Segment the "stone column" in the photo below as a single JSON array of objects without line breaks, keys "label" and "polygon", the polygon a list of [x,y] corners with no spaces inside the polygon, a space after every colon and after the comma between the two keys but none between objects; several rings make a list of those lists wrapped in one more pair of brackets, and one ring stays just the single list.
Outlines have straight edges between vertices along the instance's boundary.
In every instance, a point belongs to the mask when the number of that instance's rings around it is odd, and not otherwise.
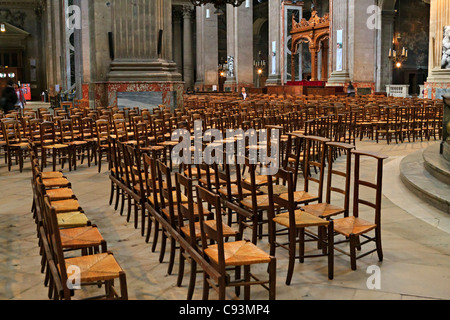
[{"label": "stone column", "polygon": [[[243,5],[239,7],[227,9],[227,13],[233,11],[231,15],[234,19],[227,20],[228,33],[234,35],[232,40],[230,37],[228,40],[228,52],[234,52],[234,73],[236,77],[236,89],[239,91],[241,87],[254,87],[253,78],[253,4],[251,2],[249,8],[247,8]],[[234,51],[233,48],[233,43],[234,45]]]},{"label": "stone column", "polygon": [[[330,35],[330,46],[332,49],[330,53],[330,59],[332,70],[328,83],[330,85],[339,85],[344,84],[350,81],[350,76],[348,68],[348,57],[349,45],[348,36],[349,32],[348,21],[349,15],[348,0],[332,0],[331,9],[332,14],[331,19],[331,28],[332,32]],[[342,60],[342,70],[337,70],[337,34],[338,30],[342,30],[343,37]]]},{"label": "stone column", "polygon": [[[217,15],[214,14],[215,9],[213,5],[209,4],[197,8],[197,77],[195,87],[200,90],[211,90],[213,85],[218,85],[218,75],[217,68],[219,60],[218,55],[218,20]],[[209,8],[210,16],[206,19],[206,13]]]},{"label": "stone column", "polygon": [[229,91],[236,92],[236,49],[235,26],[236,28],[235,21],[235,9],[232,5],[228,4],[226,7],[227,17],[227,58],[229,70],[228,72],[227,79],[224,84],[225,91]]},{"label": "stone column", "polygon": [[386,89],[386,85],[392,84],[393,66],[392,62],[389,58],[388,53],[390,48],[392,48],[392,42],[394,35],[394,27],[395,11],[391,10],[384,10],[381,17],[382,21],[381,22],[382,29],[378,32],[377,43],[380,49],[377,54],[377,63],[379,67],[377,71],[377,83],[376,85],[377,91],[384,92]]},{"label": "stone column", "polygon": [[[171,0],[166,0],[136,1],[130,5],[130,1],[126,0],[115,0],[112,4],[112,14],[113,30],[115,46],[115,58],[111,65],[111,69],[108,76],[108,80],[113,81],[177,81],[181,80],[181,75],[176,72],[176,65],[172,60],[172,4]],[[161,52],[158,52],[159,36],[161,30],[162,32]]]},{"label": "stone column", "polygon": [[192,36],[193,34],[192,27],[194,11],[192,6],[186,5],[183,8],[183,16],[184,20],[183,25],[183,56],[184,60],[183,70],[185,86],[187,88],[193,88],[194,82],[194,64],[193,41]]},{"label": "stone column", "polygon": [[343,71],[336,71],[336,59],[333,59],[334,70],[328,82],[329,85],[344,85],[350,81],[354,82],[356,88],[365,88],[370,89],[372,93],[375,91],[376,63],[376,28],[372,28],[368,27],[369,14],[362,14],[368,11],[366,9],[374,4],[373,0],[333,0],[333,6],[332,27],[333,33],[332,37],[333,55],[336,56],[337,46],[337,30],[343,30]]},{"label": "stone column", "polygon": [[[279,0],[269,0],[269,53],[268,55],[269,59],[268,63],[269,67],[269,75],[265,85],[281,85],[281,66],[280,62],[281,52],[281,48],[280,44],[281,40],[281,5]],[[272,58],[274,53],[273,49],[275,49],[275,59]],[[273,47],[274,41],[275,43],[275,47]]]},{"label": "stone column", "polygon": [[177,72],[181,74],[183,73],[183,36],[182,38],[183,30],[183,24],[182,26],[183,18],[183,12],[181,6],[176,6],[174,10],[173,23],[173,54],[174,60],[177,66]]},{"label": "stone column", "polygon": [[450,26],[450,0],[431,0],[430,5],[430,26],[429,75],[426,83],[425,84],[425,97],[436,99],[440,99],[445,92],[450,92],[450,69],[442,69],[441,65],[443,50],[443,34],[445,26]]}]

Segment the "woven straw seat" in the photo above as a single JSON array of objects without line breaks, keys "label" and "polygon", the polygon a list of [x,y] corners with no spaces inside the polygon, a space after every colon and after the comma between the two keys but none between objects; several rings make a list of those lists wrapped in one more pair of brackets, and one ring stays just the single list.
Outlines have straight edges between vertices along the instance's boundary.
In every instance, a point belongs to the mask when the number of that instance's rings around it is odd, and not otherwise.
[{"label": "woven straw seat", "polygon": [[66,187],[70,185],[70,183],[67,179],[63,178],[59,178],[55,179],[46,179],[42,181],[45,187],[47,188]]},{"label": "woven straw seat", "polygon": [[314,215],[318,217],[328,217],[343,213],[345,212],[345,209],[325,203],[320,203],[318,204],[314,204],[308,205],[304,207],[303,208],[306,212]]},{"label": "woven straw seat", "polygon": [[88,225],[89,224],[89,220],[86,215],[78,211],[79,212],[69,212],[65,213],[57,214],[57,219],[59,228],[64,229],[69,228],[84,227]]},{"label": "woven straw seat", "polygon": [[338,219],[334,220],[334,227],[335,231],[349,238],[350,234],[359,235],[366,233],[376,228],[378,226],[365,220],[352,216],[346,218]]},{"label": "woven straw seat", "polygon": [[[236,242],[230,242],[224,243],[225,263],[226,266],[239,266],[253,264],[265,263],[269,263],[271,259],[269,255],[250,242],[244,241],[238,241]],[[218,258],[218,252],[217,245],[208,246],[204,251],[213,262],[217,264],[219,263]]]},{"label": "woven straw seat", "polygon": [[[224,237],[231,237],[235,236],[237,232],[227,225],[226,224],[222,224],[223,232]],[[194,224],[195,228],[195,233],[196,239],[200,239],[201,237],[201,229],[200,222],[197,222]],[[211,228],[215,230],[216,222],[215,220],[209,220],[204,223],[207,223],[210,227]],[[181,229],[185,235],[189,236],[189,226],[185,226],[181,228]]]},{"label": "woven straw seat", "polygon": [[46,193],[51,201],[53,201],[64,200],[73,198],[74,196],[73,190],[69,188],[57,188],[59,189],[55,189],[47,190]]},{"label": "woven straw seat", "polygon": [[80,209],[80,205],[78,201],[74,199],[66,199],[68,200],[52,201],[51,204],[57,213],[72,212],[78,211]]},{"label": "woven straw seat", "polygon": [[[299,203],[307,202],[317,200],[318,198],[317,196],[313,195],[310,194],[304,191],[296,191],[298,192],[294,192],[294,202]],[[287,193],[285,194],[281,194],[280,197],[281,198],[285,200],[288,200],[288,195]]]},{"label": "woven straw seat", "polygon": [[68,269],[72,266],[78,267],[80,270],[80,279],[81,283],[90,282],[110,280],[118,278],[121,273],[123,273],[123,270],[118,263],[112,254],[107,253],[103,253],[94,255],[71,258],[65,260],[66,268]]},{"label": "woven straw seat", "polygon": [[56,179],[63,178],[63,173],[61,172],[42,172],[41,174],[41,178],[44,179]]},{"label": "woven straw seat", "polygon": [[82,227],[80,228],[76,228],[64,229],[60,230],[61,239],[63,248],[89,248],[95,246],[99,246],[105,243],[105,241],[99,231],[97,227]]},{"label": "woven straw seat", "polygon": [[[268,209],[269,207],[269,196],[267,195],[261,195],[256,197],[256,205],[258,208],[259,209]],[[254,208],[253,207],[253,203],[251,197],[248,197],[240,202],[241,204],[250,209]],[[273,206],[278,207],[280,207],[276,204]]]},{"label": "woven straw seat", "polygon": [[[317,217],[311,214],[304,212],[298,209],[295,213],[295,222],[297,228],[321,226],[328,226],[329,222],[326,220]],[[289,212],[283,213],[276,216],[273,221],[283,226],[288,227],[290,226],[289,217]]]}]

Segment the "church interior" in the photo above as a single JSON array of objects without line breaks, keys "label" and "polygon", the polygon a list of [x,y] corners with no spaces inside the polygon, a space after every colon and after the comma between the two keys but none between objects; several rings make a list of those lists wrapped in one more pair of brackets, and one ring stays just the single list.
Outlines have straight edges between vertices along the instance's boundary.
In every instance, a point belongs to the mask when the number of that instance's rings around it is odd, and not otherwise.
[{"label": "church interior", "polygon": [[[0,300],[91,300],[204,301],[393,300],[450,300],[450,0],[26,0],[18,1],[0,0],[0,264]],[[176,314],[190,313],[188,309],[173,308]],[[250,310],[268,316],[268,309]]]}]

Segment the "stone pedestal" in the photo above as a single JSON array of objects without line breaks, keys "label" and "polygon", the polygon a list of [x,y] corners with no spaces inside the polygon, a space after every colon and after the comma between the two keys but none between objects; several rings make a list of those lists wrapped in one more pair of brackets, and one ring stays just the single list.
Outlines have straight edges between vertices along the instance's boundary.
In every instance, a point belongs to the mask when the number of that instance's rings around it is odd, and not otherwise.
[{"label": "stone pedestal", "polygon": [[444,27],[450,25],[450,0],[431,0],[430,5],[430,38],[429,53],[429,75],[426,83],[425,84],[425,98],[434,99],[441,99],[444,94],[450,92],[450,69],[441,69],[441,63],[443,43],[443,35]]},{"label": "stone pedestal", "polygon": [[443,140],[441,144],[441,153],[444,157],[446,160],[450,162],[450,93],[447,93],[443,98],[444,103],[443,124]]}]

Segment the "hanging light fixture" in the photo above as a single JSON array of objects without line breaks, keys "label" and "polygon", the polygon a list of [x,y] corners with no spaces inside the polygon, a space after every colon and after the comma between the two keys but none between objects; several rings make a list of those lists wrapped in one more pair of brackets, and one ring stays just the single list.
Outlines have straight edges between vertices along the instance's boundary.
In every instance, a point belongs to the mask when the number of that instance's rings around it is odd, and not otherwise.
[{"label": "hanging light fixture", "polygon": [[[393,63],[396,68],[401,68],[403,63],[408,59],[408,51],[405,47],[401,47],[401,38],[400,31],[397,36],[397,39],[393,38],[393,46],[394,47],[389,50],[389,58]],[[399,0],[399,11],[400,9],[401,3]],[[399,14],[399,21],[400,22],[400,13]],[[402,25],[399,22],[399,24],[399,26]]]},{"label": "hanging light fixture", "polygon": [[213,4],[217,10],[218,8],[223,5],[230,4],[235,7],[238,7],[242,5],[247,0],[191,0],[191,3],[195,6],[200,6],[209,4]]},{"label": "hanging light fixture", "polygon": [[6,28],[5,24],[2,23],[0,26],[0,31],[2,32],[6,32]]}]

